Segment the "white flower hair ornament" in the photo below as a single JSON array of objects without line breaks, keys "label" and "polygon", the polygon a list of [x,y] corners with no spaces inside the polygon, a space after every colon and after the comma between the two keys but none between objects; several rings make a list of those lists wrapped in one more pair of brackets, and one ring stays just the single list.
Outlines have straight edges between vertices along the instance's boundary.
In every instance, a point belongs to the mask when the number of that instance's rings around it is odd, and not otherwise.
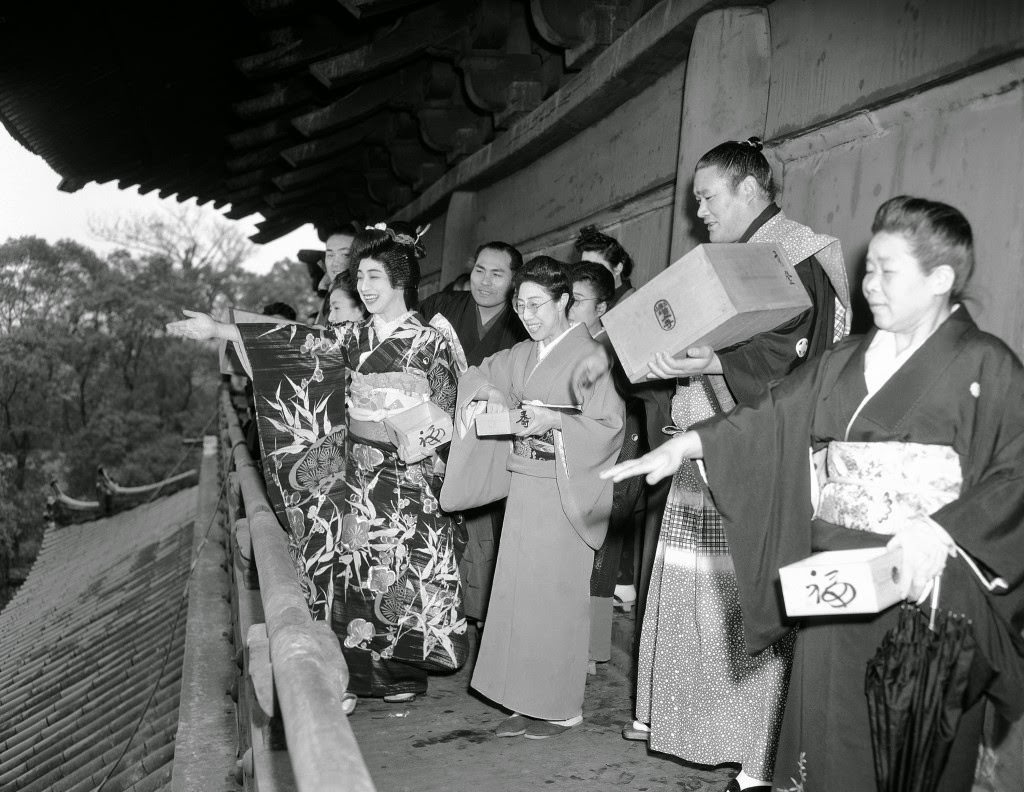
[{"label": "white flower hair ornament", "polygon": [[418,258],[422,258],[425,254],[425,250],[419,241],[426,233],[430,227],[429,223],[425,225],[416,227],[415,237],[405,233],[400,233],[389,227],[386,222],[380,222],[371,226],[367,225],[365,229],[385,232],[396,243],[412,247],[415,254]]}]

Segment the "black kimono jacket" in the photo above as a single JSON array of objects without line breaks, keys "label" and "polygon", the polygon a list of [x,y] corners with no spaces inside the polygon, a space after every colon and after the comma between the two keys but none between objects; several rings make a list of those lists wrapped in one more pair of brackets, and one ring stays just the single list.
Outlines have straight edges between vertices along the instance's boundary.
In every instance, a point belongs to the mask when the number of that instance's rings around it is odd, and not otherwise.
[{"label": "black kimono jacket", "polygon": [[440,292],[424,299],[419,309],[421,314],[428,322],[436,314],[440,313],[451,323],[462,345],[469,366],[477,366],[487,357],[501,350],[511,348],[514,344],[526,339],[527,335],[522,323],[509,306],[480,335],[480,322],[476,304],[469,291],[461,292]]},{"label": "black kimono jacket", "polygon": [[1011,719],[1024,713],[1024,643],[1019,636],[1024,625],[1024,369],[1015,354],[997,338],[980,330],[961,305],[856,414],[865,395],[864,354],[875,333],[848,339],[777,384],[755,407],[742,405],[727,416],[696,427],[702,441],[709,485],[722,516],[737,573],[747,644],[752,653],[765,648],[790,629],[778,589],[778,568],[821,550],[884,545],[892,537],[844,528],[812,518],[809,448],[818,449],[834,439],[854,442],[893,441],[951,446],[960,458],[962,474],[961,496],[931,515],[991,577],[1001,577],[1009,586],[1004,593],[990,593],[968,571],[962,558],[949,558],[942,579],[942,607],[967,614],[973,621],[976,640],[993,673],[986,683],[989,697]]}]

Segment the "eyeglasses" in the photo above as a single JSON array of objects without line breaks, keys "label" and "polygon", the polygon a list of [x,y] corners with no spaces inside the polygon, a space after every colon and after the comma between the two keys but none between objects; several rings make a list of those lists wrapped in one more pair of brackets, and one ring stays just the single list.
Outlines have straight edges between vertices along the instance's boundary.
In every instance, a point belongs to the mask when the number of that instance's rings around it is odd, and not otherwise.
[{"label": "eyeglasses", "polygon": [[585,302],[590,301],[596,301],[599,299],[596,297],[589,297],[581,296],[574,294],[572,296],[575,303]]},{"label": "eyeglasses", "polygon": [[550,302],[554,299],[549,297],[547,300],[539,301],[529,301],[525,302],[517,300],[513,303],[513,307],[516,313],[521,316],[527,314],[527,313],[536,314],[540,306]]}]

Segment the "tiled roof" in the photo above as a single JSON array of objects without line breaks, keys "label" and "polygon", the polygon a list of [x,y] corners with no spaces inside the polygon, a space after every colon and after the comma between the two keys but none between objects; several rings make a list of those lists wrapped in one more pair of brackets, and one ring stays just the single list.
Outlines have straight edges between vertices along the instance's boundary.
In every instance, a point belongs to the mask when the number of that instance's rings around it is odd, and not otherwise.
[{"label": "tiled roof", "polygon": [[6,792],[45,790],[76,792],[96,789],[110,773],[102,791],[169,789],[178,713],[187,606],[182,600],[190,562],[197,489],[191,488],[111,518],[47,531],[31,574],[0,616],[0,788]]}]

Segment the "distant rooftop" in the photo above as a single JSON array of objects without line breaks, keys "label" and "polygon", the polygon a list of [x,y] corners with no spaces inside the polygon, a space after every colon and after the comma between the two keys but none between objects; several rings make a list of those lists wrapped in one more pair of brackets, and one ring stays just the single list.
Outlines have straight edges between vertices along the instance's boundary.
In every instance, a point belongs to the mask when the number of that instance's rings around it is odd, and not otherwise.
[{"label": "distant rooftop", "polygon": [[0,616],[0,788],[8,792],[27,790],[93,791],[107,778],[102,791],[169,789],[180,694],[187,607],[182,597],[189,570],[197,494],[193,487],[107,519],[47,531],[31,574]]}]

